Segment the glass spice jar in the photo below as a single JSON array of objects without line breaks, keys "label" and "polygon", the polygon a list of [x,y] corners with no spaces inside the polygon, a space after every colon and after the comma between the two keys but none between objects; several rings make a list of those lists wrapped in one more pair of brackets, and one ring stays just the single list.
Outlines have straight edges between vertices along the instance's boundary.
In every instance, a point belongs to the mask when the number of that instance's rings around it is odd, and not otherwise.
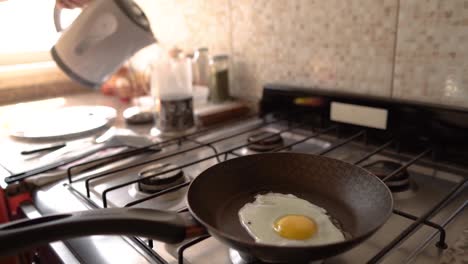
[{"label": "glass spice jar", "polygon": [[211,72],[209,86],[209,101],[216,103],[224,102],[230,98],[229,93],[229,57],[226,55],[216,55],[210,60],[210,64]]},{"label": "glass spice jar", "polygon": [[193,59],[193,82],[195,85],[208,86],[209,79],[210,73],[210,68],[209,63],[210,61],[208,48],[199,48],[195,53]]}]

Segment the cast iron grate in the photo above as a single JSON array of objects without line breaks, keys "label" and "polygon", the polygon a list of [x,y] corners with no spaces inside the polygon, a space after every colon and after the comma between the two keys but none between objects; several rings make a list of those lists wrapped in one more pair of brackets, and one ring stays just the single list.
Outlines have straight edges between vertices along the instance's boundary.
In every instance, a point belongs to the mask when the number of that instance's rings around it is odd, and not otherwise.
[{"label": "cast iron grate", "polygon": [[[298,129],[311,128],[306,122],[296,123],[290,121],[288,117],[270,119],[265,116],[261,125],[206,142],[201,142],[192,138],[209,132],[213,129],[206,129],[181,137],[167,140],[154,145],[124,153],[119,154],[106,158],[116,158],[127,157],[145,149],[153,147],[163,147],[169,144],[176,144],[180,145],[184,142],[191,142],[196,144],[196,146],[163,156],[147,161],[133,164],[126,167],[97,174],[88,178],[85,180],[86,192],[86,198],[90,200],[90,183],[105,176],[128,169],[154,162],[191,151],[206,147],[212,150],[213,154],[206,157],[183,164],[175,168],[163,171],[152,177],[168,173],[174,170],[179,170],[214,158],[218,162],[229,159],[229,155],[236,156],[240,156],[235,151],[260,141]],[[401,242],[409,236],[421,225],[425,225],[435,229],[439,234],[439,238],[436,246],[442,249],[448,248],[445,242],[445,231],[443,227],[430,221],[431,216],[441,208],[457,194],[460,189],[464,188],[467,181],[466,179],[460,183],[438,203],[424,214],[418,217],[408,213],[397,210],[392,211],[395,214],[413,221],[411,225],[404,229],[387,245],[378,252],[366,263],[377,263]],[[282,122],[287,122],[287,128],[281,130],[276,133],[257,140],[233,147],[225,151],[221,152],[216,149],[213,144],[239,136],[262,128],[268,125]],[[269,152],[288,151],[293,147],[303,143],[311,139],[334,131],[338,133],[340,125],[334,125],[324,129],[317,130],[312,127],[312,134],[294,142],[273,150]],[[365,128],[356,133],[336,143],[324,150],[314,154],[324,155],[356,140],[362,137],[364,145],[368,145],[367,138],[368,132]],[[382,181],[387,181],[396,175],[401,171],[411,166],[430,154],[434,157],[433,150],[429,148],[422,151],[418,154],[413,156],[399,168],[386,176]],[[125,207],[131,207],[171,192],[176,191],[189,185],[190,181],[183,183],[126,204]],[[390,147],[395,146],[399,149],[399,143],[393,140],[390,140],[379,146],[353,163],[358,165],[369,159],[375,155],[389,149]],[[179,247],[178,252],[178,263],[184,263],[184,252],[190,247],[207,239],[210,235],[205,235],[190,241]],[[137,183],[146,178],[142,178],[129,181],[110,187],[103,191],[102,196],[102,207],[108,207],[107,199],[108,193],[117,189],[122,188],[131,184]],[[86,165],[88,164],[81,164],[69,169],[69,182],[72,183],[73,170],[77,167]],[[145,246],[152,248],[153,242],[150,238]],[[186,207],[178,211],[183,212],[188,210]],[[141,241],[138,237],[137,240]]]}]

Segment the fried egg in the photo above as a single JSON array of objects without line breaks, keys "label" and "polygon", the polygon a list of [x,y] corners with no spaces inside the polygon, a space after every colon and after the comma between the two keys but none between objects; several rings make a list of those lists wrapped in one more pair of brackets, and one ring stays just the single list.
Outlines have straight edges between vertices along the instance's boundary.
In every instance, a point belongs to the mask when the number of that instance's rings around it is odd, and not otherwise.
[{"label": "fried egg", "polygon": [[346,240],[343,233],[334,225],[326,210],[307,201],[290,194],[270,193],[262,195],[257,195],[254,202],[245,204],[238,213],[241,224],[254,239],[258,243],[269,245],[282,246],[312,246],[328,244]]}]

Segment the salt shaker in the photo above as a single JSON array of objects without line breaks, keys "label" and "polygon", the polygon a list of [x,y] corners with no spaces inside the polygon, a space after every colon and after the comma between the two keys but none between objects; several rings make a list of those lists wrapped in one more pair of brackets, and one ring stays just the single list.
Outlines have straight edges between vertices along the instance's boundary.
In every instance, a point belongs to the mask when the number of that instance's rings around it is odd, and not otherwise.
[{"label": "salt shaker", "polygon": [[194,80],[193,84],[203,86],[208,86],[209,79],[210,75],[210,68],[209,61],[210,63],[208,48],[200,48],[195,52],[193,61],[194,65],[194,69],[193,74]]},{"label": "salt shaker", "polygon": [[211,73],[209,85],[209,99],[211,102],[218,103],[225,101],[229,99],[229,57],[226,55],[218,55],[213,57],[210,61],[210,69]]}]

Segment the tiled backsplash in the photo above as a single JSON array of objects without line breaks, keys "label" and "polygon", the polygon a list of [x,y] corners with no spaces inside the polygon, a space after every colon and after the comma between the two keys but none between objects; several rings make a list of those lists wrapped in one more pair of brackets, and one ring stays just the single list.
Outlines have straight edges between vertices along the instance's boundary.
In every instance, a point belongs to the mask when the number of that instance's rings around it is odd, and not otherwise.
[{"label": "tiled backsplash", "polygon": [[363,0],[355,1],[333,0],[150,0],[141,0],[147,8],[156,35],[163,41],[176,43],[187,50],[206,45],[212,54],[229,53],[232,59],[232,93],[238,96],[259,98],[264,83],[277,82],[382,96],[464,106],[468,106],[468,0]]},{"label": "tiled backsplash", "polygon": [[405,98],[428,101],[445,104],[453,104],[468,107],[468,0],[425,0],[423,1],[401,1],[399,20],[398,35],[393,96],[400,98]]}]

